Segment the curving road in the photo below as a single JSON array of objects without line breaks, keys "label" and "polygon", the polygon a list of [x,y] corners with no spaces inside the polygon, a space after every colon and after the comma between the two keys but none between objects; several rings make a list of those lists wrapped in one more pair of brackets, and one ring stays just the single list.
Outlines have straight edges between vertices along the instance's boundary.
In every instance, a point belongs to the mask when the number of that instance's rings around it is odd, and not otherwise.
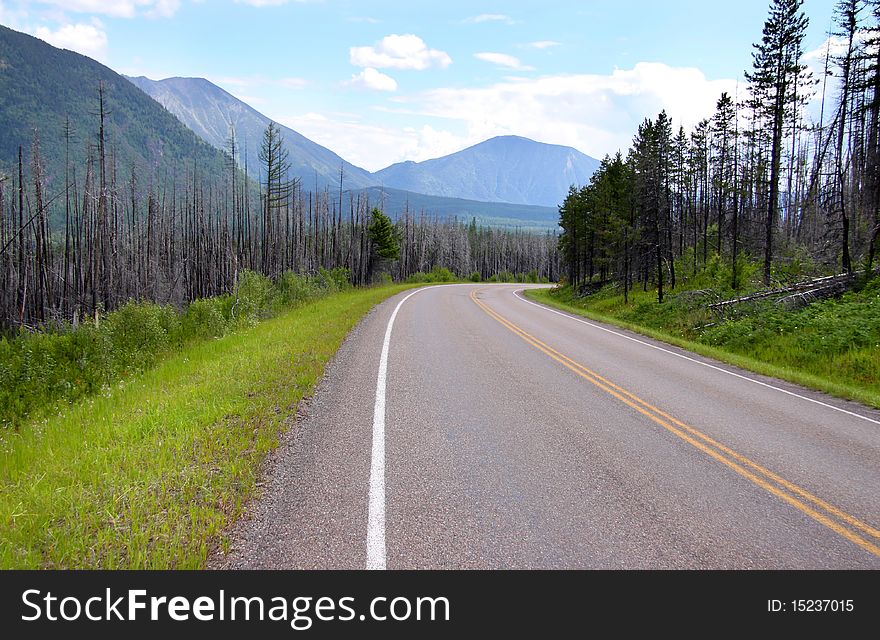
[{"label": "curving road", "polygon": [[286,434],[268,469],[263,494],[230,533],[231,551],[213,556],[211,566],[233,568],[880,568],[880,412],[772,379],[751,374],[630,333],[551,310],[521,298],[522,285],[453,285],[406,292],[380,305],[350,334],[301,419]]}]

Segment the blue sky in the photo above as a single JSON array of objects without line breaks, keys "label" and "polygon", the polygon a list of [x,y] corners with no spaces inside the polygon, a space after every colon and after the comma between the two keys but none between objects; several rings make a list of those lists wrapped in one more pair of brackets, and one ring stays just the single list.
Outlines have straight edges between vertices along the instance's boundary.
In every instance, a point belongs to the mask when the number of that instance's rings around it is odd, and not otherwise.
[{"label": "blue sky", "polygon": [[[0,23],[33,34],[53,44],[89,55],[122,73],[158,79],[171,76],[204,76],[274,119],[297,130],[366,169],[375,170],[401,160],[423,160],[455,151],[495,135],[516,134],[551,143],[569,145],[597,158],[627,147],[638,122],[665,107],[675,121],[688,127],[711,114],[720,91],[733,92],[751,61],[751,43],[760,38],[768,0],[740,0],[736,2],[591,0],[575,2],[517,0],[481,1],[222,0],[0,0]],[[819,51],[828,37],[833,1],[806,0],[803,7],[811,20],[805,50]]]}]

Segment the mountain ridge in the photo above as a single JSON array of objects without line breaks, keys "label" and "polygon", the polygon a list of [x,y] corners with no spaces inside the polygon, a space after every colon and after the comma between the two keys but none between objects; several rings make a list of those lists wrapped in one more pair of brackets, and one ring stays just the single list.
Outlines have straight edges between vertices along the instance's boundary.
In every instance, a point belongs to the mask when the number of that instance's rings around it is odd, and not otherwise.
[{"label": "mountain ridge", "polygon": [[[248,163],[255,169],[258,165],[258,155],[263,132],[272,119],[205,78],[191,77],[173,77],[160,80],[152,80],[144,76],[124,76],[131,82],[164,107],[204,140],[218,149],[226,148],[231,129],[235,128],[239,147],[244,149]],[[338,184],[340,168],[344,168],[344,180],[348,187],[363,188],[375,185],[371,173],[347,161],[331,150],[307,138],[298,132],[275,121],[280,130],[289,154],[292,174],[309,183],[316,180],[320,188]]]}]

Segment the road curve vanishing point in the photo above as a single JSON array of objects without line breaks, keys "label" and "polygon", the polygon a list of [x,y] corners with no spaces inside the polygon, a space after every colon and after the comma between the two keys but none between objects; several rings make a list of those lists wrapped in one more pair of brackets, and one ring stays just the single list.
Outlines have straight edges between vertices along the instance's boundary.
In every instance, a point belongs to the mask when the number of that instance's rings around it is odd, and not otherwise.
[{"label": "road curve vanishing point", "polygon": [[231,553],[210,560],[216,567],[337,568],[880,568],[880,477],[880,413],[863,406],[750,373],[626,332],[538,305],[517,295],[525,285],[481,285],[434,286],[402,294],[376,308],[352,333],[329,368],[305,416],[284,438],[268,473],[264,495],[232,531]]}]

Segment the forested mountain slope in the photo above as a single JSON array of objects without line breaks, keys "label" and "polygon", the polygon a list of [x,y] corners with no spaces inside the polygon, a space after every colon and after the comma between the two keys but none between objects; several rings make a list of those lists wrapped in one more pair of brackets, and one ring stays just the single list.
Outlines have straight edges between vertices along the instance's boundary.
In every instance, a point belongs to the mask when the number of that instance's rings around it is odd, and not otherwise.
[{"label": "forested mountain slope", "polygon": [[184,176],[194,168],[205,176],[222,175],[223,156],[122,76],[98,62],[74,52],[56,48],[34,37],[0,26],[0,171],[9,174],[17,171],[18,147],[22,146],[25,163],[30,163],[35,131],[39,139],[45,179],[51,195],[63,187],[66,149],[66,121],[70,124],[69,148],[71,164],[82,171],[89,147],[97,157],[100,122],[99,87],[103,86],[105,123],[105,142],[109,173],[116,167],[120,181],[128,180],[133,163],[141,182],[157,181],[167,176]]}]

